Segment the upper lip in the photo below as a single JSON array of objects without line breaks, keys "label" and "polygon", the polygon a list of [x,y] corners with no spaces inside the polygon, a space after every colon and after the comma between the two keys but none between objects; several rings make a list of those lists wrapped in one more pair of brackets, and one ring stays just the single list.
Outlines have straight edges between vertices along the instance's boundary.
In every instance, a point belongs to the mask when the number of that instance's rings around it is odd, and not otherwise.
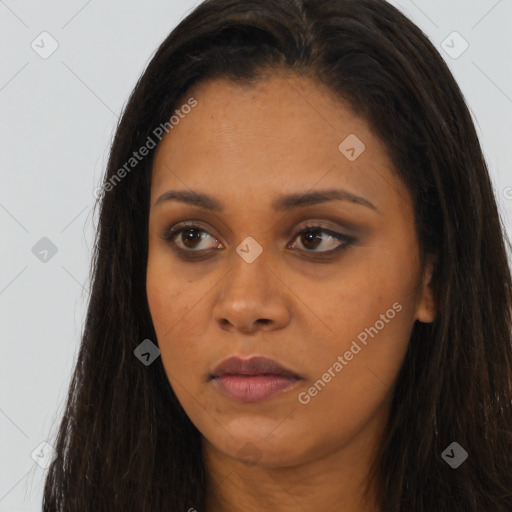
[{"label": "upper lip", "polygon": [[284,376],[298,379],[300,377],[292,371],[284,367],[275,360],[260,356],[255,356],[248,359],[244,359],[237,356],[233,356],[224,360],[214,368],[211,378],[216,378],[220,376],[228,374],[233,375],[262,375],[266,374]]}]

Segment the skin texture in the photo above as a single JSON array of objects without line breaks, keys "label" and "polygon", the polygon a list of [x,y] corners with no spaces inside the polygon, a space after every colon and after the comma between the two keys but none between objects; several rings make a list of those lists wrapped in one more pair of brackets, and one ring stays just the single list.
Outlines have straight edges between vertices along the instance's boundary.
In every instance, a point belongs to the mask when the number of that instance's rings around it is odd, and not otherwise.
[{"label": "skin texture", "polygon": [[[389,413],[393,389],[415,321],[432,322],[435,316],[430,285],[431,260],[421,269],[411,196],[395,175],[384,146],[362,119],[324,87],[304,77],[274,75],[250,86],[219,80],[201,83],[186,94],[199,102],[162,140],[155,155],[152,180],[147,279],[147,295],[164,367],[180,403],[204,437],[203,452],[214,483],[208,511],[362,511],[379,510],[373,504],[362,502],[362,486]],[[214,367],[230,355],[271,357],[303,378],[296,387],[259,403],[237,403],[219,393],[208,379]],[[323,190],[340,187],[371,201],[377,210],[349,201],[335,200],[275,213],[271,201],[283,194]],[[362,347],[306,405],[298,400],[299,393],[306,393],[351,346],[361,332],[373,326],[397,302],[402,308]],[[224,204],[224,212],[213,212],[173,200],[154,205],[158,197],[170,190],[193,190],[209,194]],[[199,250],[210,255],[195,261],[182,260],[163,237],[169,228],[183,221],[192,221],[207,232],[185,245],[187,232],[175,236],[173,245],[197,256]],[[322,242],[314,244],[299,234],[307,223],[355,238],[352,245],[324,260],[320,254],[341,244],[322,230]],[[351,133],[365,144],[365,150],[352,162],[337,147]],[[235,250],[250,235],[264,251],[250,264]]]}]

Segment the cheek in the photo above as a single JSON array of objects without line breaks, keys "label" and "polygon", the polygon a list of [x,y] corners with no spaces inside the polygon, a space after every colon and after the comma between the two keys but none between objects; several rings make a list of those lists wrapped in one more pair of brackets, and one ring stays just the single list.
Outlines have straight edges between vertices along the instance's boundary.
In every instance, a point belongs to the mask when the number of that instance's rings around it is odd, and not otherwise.
[{"label": "cheek", "polygon": [[197,289],[197,285],[190,284],[176,276],[166,276],[164,272],[158,272],[156,266],[149,265],[148,268],[146,288],[149,308],[159,347],[164,368],[171,381],[171,376],[175,376],[178,382],[189,381],[194,373],[190,372],[192,368],[200,368],[200,358],[201,352],[199,344],[203,338],[201,334],[204,330],[202,323],[205,318],[204,306],[201,300],[201,289]]},{"label": "cheek", "polygon": [[311,364],[311,395],[310,412],[323,410],[325,414],[338,414],[342,411],[350,412],[353,418],[361,418],[370,413],[391,390],[405,356],[414,324],[415,301],[414,288],[415,278],[413,261],[401,261],[399,255],[389,253],[388,257],[377,260],[371,257],[369,263],[344,273],[317,292],[310,295],[311,303],[315,304],[330,332],[325,336],[316,338],[314,349],[309,349],[308,359]]},{"label": "cheek", "polygon": [[163,339],[164,333],[168,332],[178,320],[179,316],[176,312],[184,306],[180,305],[182,299],[179,287],[173,286],[160,274],[148,270],[146,288],[149,307],[154,327],[158,337]]},{"label": "cheek", "polygon": [[[322,321],[325,337],[317,337],[317,341],[332,354],[342,353],[350,348],[351,341],[359,339],[361,347],[367,340],[369,347],[371,339],[387,339],[386,343],[379,343],[379,349],[390,356],[397,351],[401,353],[408,342],[414,321],[415,299],[413,291],[412,276],[407,276],[391,266],[382,265],[374,270],[369,268],[364,271],[351,272],[331,280],[324,286],[316,290],[311,287],[307,302]],[[309,336],[314,336],[314,332],[310,331]]]},{"label": "cheek", "polygon": [[[329,344],[324,346],[319,357],[319,351],[315,350],[315,367],[297,399],[300,417],[305,421],[307,427],[317,429],[328,439],[335,431],[339,437],[347,440],[357,433],[379,410],[388,406],[394,384],[406,353],[411,331],[411,324],[404,308],[386,322],[372,311],[368,315],[350,319],[344,316],[339,322],[340,335],[331,337]],[[387,313],[385,307],[381,313]],[[381,309],[374,310],[380,314]]]},{"label": "cheek", "polygon": [[156,333],[162,343],[178,327],[181,319],[185,319],[193,304],[192,289],[198,285],[188,284],[186,280],[172,264],[172,259],[158,248],[152,250],[150,245],[146,282],[146,290],[149,307]]}]

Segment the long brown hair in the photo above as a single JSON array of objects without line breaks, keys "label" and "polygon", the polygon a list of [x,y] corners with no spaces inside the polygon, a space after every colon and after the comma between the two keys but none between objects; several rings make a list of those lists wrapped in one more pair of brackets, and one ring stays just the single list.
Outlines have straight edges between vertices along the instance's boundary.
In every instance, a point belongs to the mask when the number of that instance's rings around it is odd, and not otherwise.
[{"label": "long brown hair", "polygon": [[[434,254],[438,260],[432,278],[438,314],[433,324],[416,323],[398,379],[386,433],[369,479],[377,491],[383,512],[510,512],[512,508],[512,412],[511,279],[505,233],[477,135],[462,94],[443,59],[419,28],[383,0],[206,0],[187,16],[161,44],[130,96],[114,138],[104,181],[111,179],[160,124],[167,122],[193,84],[219,76],[243,84],[283,68],[326,85],[364,117],[386,146],[398,174],[412,194],[421,255]],[[204,511],[210,483],[201,452],[201,436],[174,395],[160,358],[146,367],[132,353],[145,338],[157,342],[146,299],[148,221],[153,151],[137,167],[102,194],[91,272],[92,287],[82,341],[55,447],[57,456],[50,467],[45,484],[43,509],[48,512],[148,511]],[[454,441],[467,451],[468,459],[455,470],[446,463],[441,454]]]}]

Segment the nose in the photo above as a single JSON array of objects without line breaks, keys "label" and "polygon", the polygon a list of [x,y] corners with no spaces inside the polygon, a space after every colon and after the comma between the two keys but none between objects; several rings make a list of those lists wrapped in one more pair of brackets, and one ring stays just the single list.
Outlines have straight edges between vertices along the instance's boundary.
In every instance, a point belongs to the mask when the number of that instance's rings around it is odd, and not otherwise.
[{"label": "nose", "polygon": [[214,319],[220,328],[229,332],[241,332],[245,334],[250,334],[260,330],[269,331],[285,327],[290,322],[290,311],[288,297],[288,288],[270,266],[262,254],[253,263],[248,263],[237,254],[235,254],[232,268],[221,282],[220,292],[214,307],[213,313]]}]

